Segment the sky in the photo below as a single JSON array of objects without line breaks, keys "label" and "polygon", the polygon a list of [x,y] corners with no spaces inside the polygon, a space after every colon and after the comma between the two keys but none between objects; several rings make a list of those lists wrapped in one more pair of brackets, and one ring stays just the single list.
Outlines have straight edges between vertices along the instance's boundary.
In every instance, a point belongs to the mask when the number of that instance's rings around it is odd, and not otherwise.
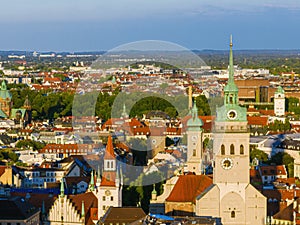
[{"label": "sky", "polygon": [[300,49],[300,0],[253,0],[249,2],[242,0],[53,0],[49,1],[31,0],[11,0],[1,2],[0,25],[0,50],[62,51],[74,52],[79,51],[94,51],[109,50],[120,45],[136,41],[149,40],[159,40],[172,42],[192,50],[215,49],[228,49],[229,35],[233,35],[235,49]]}]

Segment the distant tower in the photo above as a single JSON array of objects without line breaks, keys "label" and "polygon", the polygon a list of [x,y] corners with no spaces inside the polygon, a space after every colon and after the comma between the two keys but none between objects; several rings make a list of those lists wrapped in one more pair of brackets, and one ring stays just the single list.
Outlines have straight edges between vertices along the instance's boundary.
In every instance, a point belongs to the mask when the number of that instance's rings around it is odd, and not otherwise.
[{"label": "distant tower", "polygon": [[3,80],[1,84],[0,93],[0,117],[4,118],[8,118],[10,116],[11,110],[12,97],[11,93],[7,90],[7,88],[5,80]]},{"label": "distant tower", "polygon": [[188,120],[187,125],[187,132],[186,130],[187,136],[187,169],[189,172],[193,172],[197,174],[202,174],[202,130],[203,122],[198,116],[198,109],[196,105],[195,101],[193,107],[191,111],[192,118]]},{"label": "distant tower", "polygon": [[189,110],[191,110],[193,105],[192,98],[192,87],[190,84],[188,91],[188,102],[189,100],[188,104]]},{"label": "distant tower", "polygon": [[110,206],[115,207],[122,207],[122,186],[120,178],[119,180],[119,175],[117,170],[116,159],[114,152],[112,138],[113,137],[109,136],[103,161],[103,170],[101,180],[98,176],[97,183],[99,187],[96,194],[98,199],[98,218],[102,217]]},{"label": "distant tower", "polygon": [[32,118],[31,104],[28,98],[28,95],[27,95],[25,100],[24,103],[23,108],[26,109],[23,120],[24,120],[24,127],[25,127],[30,124],[31,124]]},{"label": "distant tower", "polygon": [[275,93],[274,98],[274,112],[276,116],[284,116],[285,114],[285,93],[282,87],[280,85]]}]

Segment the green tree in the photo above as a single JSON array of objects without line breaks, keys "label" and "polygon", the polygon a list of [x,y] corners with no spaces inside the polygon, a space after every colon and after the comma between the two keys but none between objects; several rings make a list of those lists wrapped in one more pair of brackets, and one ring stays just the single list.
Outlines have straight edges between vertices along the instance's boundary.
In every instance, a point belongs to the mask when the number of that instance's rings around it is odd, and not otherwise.
[{"label": "green tree", "polygon": [[254,148],[256,149],[251,150],[250,155],[250,161],[252,162],[254,158],[257,158],[260,162],[264,162],[264,163],[268,161],[268,156],[264,151]]}]

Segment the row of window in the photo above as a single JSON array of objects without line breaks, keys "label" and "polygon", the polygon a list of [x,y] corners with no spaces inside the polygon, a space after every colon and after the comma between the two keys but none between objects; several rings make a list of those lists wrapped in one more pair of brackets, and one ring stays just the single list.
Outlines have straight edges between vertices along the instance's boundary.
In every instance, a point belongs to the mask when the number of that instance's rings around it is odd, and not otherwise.
[{"label": "row of window", "polygon": [[[102,200],[105,201],[106,201],[106,196],[103,196]],[[112,201],[114,200],[112,195],[110,198],[111,202]]]},{"label": "row of window", "polygon": [[[235,155],[235,148],[233,144],[231,144],[230,147],[230,155]],[[225,155],[225,146],[223,143],[221,146],[221,155]],[[240,145],[240,150],[239,148],[240,155],[244,155],[244,146],[242,145]]]}]

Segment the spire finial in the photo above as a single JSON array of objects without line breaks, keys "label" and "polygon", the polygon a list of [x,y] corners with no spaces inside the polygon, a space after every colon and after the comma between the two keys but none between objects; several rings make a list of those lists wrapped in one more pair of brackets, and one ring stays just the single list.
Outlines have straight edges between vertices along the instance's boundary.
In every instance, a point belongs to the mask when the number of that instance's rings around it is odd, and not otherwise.
[{"label": "spire finial", "polygon": [[81,216],[82,218],[85,217],[85,212],[84,205],[84,201],[82,201],[82,205]]},{"label": "spire finial", "polygon": [[94,178],[94,174],[92,169],[91,176],[90,187],[90,191],[94,191],[95,189]]},{"label": "spire finial", "polygon": [[233,58],[232,45],[233,47],[232,38],[232,34],[230,37],[230,48],[229,63],[229,76],[228,83],[233,83],[234,81],[234,71],[233,62]]},{"label": "spire finial", "polygon": [[64,178],[61,179],[60,192],[60,196],[63,197],[64,197],[64,179],[63,181]]}]

